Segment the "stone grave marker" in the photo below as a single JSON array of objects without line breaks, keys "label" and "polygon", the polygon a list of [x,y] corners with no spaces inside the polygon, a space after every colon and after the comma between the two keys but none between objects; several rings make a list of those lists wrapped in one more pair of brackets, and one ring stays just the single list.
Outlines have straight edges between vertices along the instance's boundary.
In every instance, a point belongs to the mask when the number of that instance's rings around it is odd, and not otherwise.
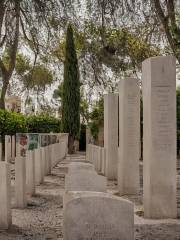
[{"label": "stone grave marker", "polygon": [[68,191],[89,191],[102,192],[106,192],[107,186],[107,182],[106,177],[100,176],[95,172],[87,171],[84,171],[80,172],[68,174],[67,174],[65,178],[65,190]]},{"label": "stone grave marker", "polygon": [[117,179],[118,156],[118,94],[114,94],[110,93],[104,95],[104,147],[106,150],[106,175],[108,179],[113,180]]},{"label": "stone grave marker", "polygon": [[130,202],[121,198],[117,197],[111,195],[106,193],[84,192],[68,192],[66,195],[66,203],[65,207],[63,211],[63,239],[66,240],[134,240],[134,213],[133,204]]},{"label": "stone grave marker", "polygon": [[143,62],[143,110],[143,136],[144,140],[143,149],[143,177],[144,209],[145,217],[150,218],[177,218],[177,179],[176,160],[177,162],[176,153],[176,59],[172,56],[166,56],[164,57],[155,57],[148,59]]},{"label": "stone grave marker", "polygon": [[81,171],[95,171],[94,167],[93,165],[89,163],[77,162],[73,162],[69,164],[68,167],[68,172],[69,174],[74,172]]},{"label": "stone grave marker", "polygon": [[121,195],[132,194],[138,194],[139,190],[139,154],[140,146],[139,148],[140,142],[140,90],[138,82],[138,79],[134,78],[127,78],[120,80],[119,85],[119,150],[118,173],[118,188]]}]

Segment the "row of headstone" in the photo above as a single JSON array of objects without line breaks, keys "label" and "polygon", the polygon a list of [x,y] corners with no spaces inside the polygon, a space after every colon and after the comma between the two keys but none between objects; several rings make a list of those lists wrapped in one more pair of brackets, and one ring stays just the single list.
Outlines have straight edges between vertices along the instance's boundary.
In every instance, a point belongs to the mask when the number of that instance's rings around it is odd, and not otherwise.
[{"label": "row of headstone", "polygon": [[[15,160],[15,157],[19,155],[23,155],[23,154],[19,152],[24,151],[25,147],[27,151],[28,150],[32,149],[32,147],[37,146],[44,146],[57,142],[61,141],[62,137],[61,134],[57,133],[57,134],[52,133],[48,134],[38,133],[18,133],[18,134],[10,136],[11,135],[5,135],[5,148],[4,157],[1,155],[3,155],[2,150],[2,138],[0,135],[0,161],[5,160],[6,162],[10,162]],[[29,145],[27,143],[28,141]]]},{"label": "row of headstone", "polygon": [[[65,158],[67,153],[68,139],[68,134],[60,134],[57,142],[53,144],[45,145],[41,147],[39,145],[37,148],[30,150],[26,149],[25,155],[21,155],[25,149],[21,147],[26,145],[24,144],[18,147],[18,155],[15,159],[15,208],[25,208],[27,205],[27,201],[28,197],[35,195],[36,191],[36,186],[43,183],[45,176],[50,174],[53,167],[60,161]],[[1,160],[0,165],[0,219],[0,229],[5,229],[9,228],[12,223],[11,204],[11,167],[10,163]]]},{"label": "row of headstone", "polygon": [[[142,63],[142,87],[139,87],[138,79],[132,78],[128,78],[120,80],[119,85],[119,94],[106,94],[104,97],[104,148],[106,153],[105,158],[105,175],[109,179],[114,179],[118,180],[118,190],[121,195],[130,194],[137,194],[139,191],[139,170],[140,148],[140,91],[142,88],[143,98],[143,193],[144,215],[148,218],[177,218],[177,182],[176,159],[176,59],[171,55],[166,57],[156,57],[148,59]],[[93,156],[95,150],[90,154],[92,147],[88,145],[87,152],[87,156]]]},{"label": "row of headstone", "polygon": [[91,144],[88,144],[87,146],[88,150],[87,151],[87,155],[86,157],[87,161],[88,161],[94,165],[95,169],[98,173],[101,173],[105,175],[106,168],[105,153],[106,155],[105,150],[105,148]]},{"label": "row of headstone", "polygon": [[65,177],[65,193],[63,199],[63,240],[83,240],[87,239],[90,240],[102,240],[106,239],[117,240],[134,240],[134,213],[133,204],[125,200],[107,193],[107,182],[106,177],[98,175],[96,171],[99,171],[98,165],[101,165],[97,162],[101,161],[99,156],[102,149],[97,147],[96,146],[95,151],[93,164],[88,161],[86,162],[74,162],[69,164],[68,171]]}]

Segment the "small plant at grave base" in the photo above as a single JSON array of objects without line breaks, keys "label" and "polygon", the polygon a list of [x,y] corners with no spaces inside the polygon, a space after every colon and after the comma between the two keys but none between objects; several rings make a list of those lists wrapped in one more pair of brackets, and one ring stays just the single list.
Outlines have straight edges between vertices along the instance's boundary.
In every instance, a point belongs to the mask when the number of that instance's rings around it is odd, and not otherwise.
[{"label": "small plant at grave base", "polygon": [[63,90],[62,99],[62,131],[68,133],[69,133],[69,141],[68,146],[69,154],[75,153],[74,152],[74,140],[79,139],[80,123],[80,86],[79,73],[77,56],[75,48],[74,40],[73,35],[73,30],[71,24],[69,24],[67,29],[66,42],[65,53],[64,74]]}]

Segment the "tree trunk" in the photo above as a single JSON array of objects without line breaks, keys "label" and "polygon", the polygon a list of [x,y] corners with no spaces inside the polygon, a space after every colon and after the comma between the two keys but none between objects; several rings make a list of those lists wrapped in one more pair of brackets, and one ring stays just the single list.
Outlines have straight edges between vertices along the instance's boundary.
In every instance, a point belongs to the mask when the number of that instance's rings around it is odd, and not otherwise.
[{"label": "tree trunk", "polygon": [[69,134],[68,145],[68,154],[73,154],[75,152],[74,145],[74,137],[73,136]]},{"label": "tree trunk", "polygon": [[179,34],[180,30],[176,22],[173,0],[168,1],[166,7],[167,7],[168,15],[164,12],[159,0],[153,0],[153,4],[154,4],[157,15],[161,22],[164,28],[165,33],[170,46],[173,52],[179,63],[180,65],[180,52],[177,38],[174,38],[172,32],[173,29],[177,29],[176,30],[179,37]]},{"label": "tree trunk", "polygon": [[[0,69],[2,73],[3,83],[0,99],[0,107],[1,109],[5,109],[5,97],[9,83],[9,81],[13,73],[15,67],[17,50],[18,50],[19,36],[20,15],[20,4],[21,0],[18,0],[14,1],[14,19],[16,19],[15,27],[14,31],[12,35],[13,36],[10,42],[11,42],[11,44],[7,44],[7,49],[9,61],[8,62],[8,68],[3,62],[2,56],[0,59]],[[0,22],[0,36],[1,38],[3,23],[3,19],[1,15]],[[1,46],[0,46],[3,50],[3,44],[5,44],[4,41],[2,41],[0,42]],[[1,14],[3,14],[2,10],[1,9]],[[3,0],[2,4],[4,2]]]},{"label": "tree trunk", "polygon": [[5,76],[3,80],[3,84],[0,98],[0,109],[5,109],[5,97],[9,83],[9,77]]}]

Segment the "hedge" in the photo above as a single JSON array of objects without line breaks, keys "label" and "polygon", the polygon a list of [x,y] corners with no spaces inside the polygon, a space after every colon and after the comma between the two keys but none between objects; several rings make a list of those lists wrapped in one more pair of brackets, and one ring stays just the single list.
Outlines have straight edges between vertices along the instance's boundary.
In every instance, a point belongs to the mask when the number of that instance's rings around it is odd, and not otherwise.
[{"label": "hedge", "polygon": [[31,133],[35,132],[34,133],[38,132],[41,133],[46,133],[55,132],[57,133],[61,131],[61,121],[58,119],[54,117],[46,115],[42,115],[42,114],[40,115],[36,115],[28,116],[26,120],[27,132]]},{"label": "hedge", "polygon": [[18,132],[26,132],[27,130],[25,117],[21,114],[19,113],[11,112],[4,110],[0,109],[0,135],[13,135]]},{"label": "hedge", "polygon": [[31,133],[36,132],[43,133],[56,132],[60,132],[61,121],[57,118],[46,115],[41,114],[39,115],[35,115],[29,116],[27,117],[22,114],[13,112],[8,112],[10,111],[0,109],[0,135],[4,136],[5,135],[13,135],[19,132],[20,133],[27,132]]}]

